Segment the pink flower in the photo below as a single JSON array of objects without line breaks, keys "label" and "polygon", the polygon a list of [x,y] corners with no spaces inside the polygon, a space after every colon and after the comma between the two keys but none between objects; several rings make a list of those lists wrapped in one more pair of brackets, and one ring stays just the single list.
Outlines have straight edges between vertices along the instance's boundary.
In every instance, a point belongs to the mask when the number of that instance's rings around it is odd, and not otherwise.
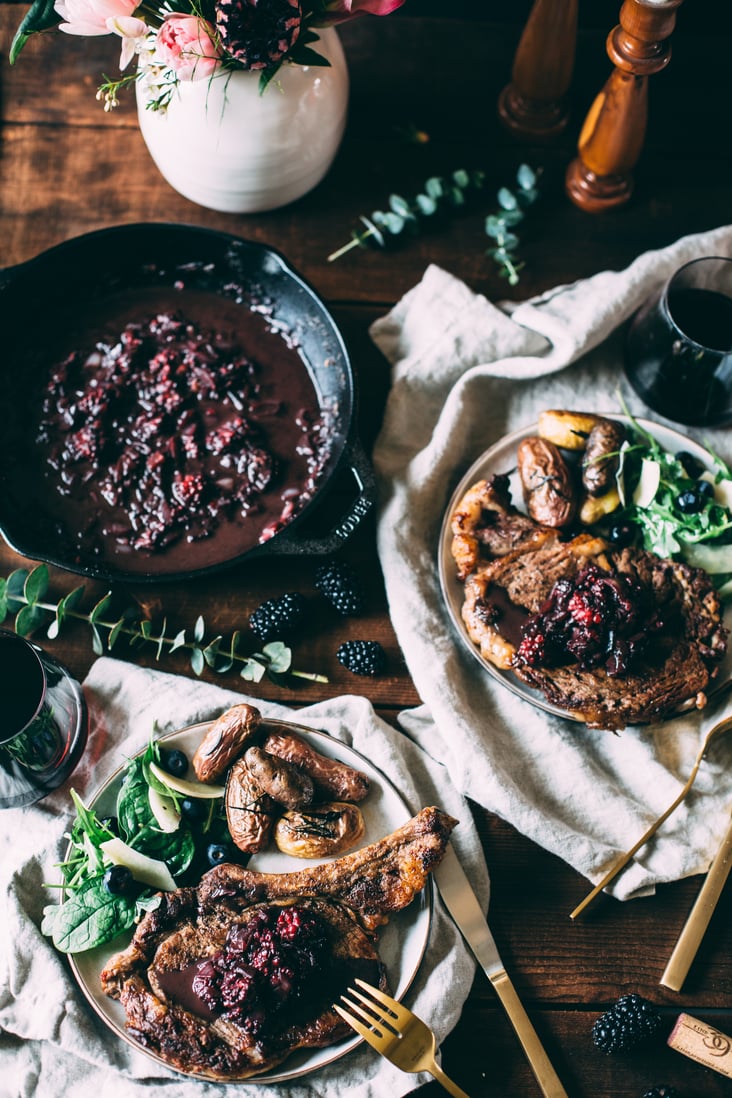
[{"label": "pink flower", "polygon": [[156,41],[156,59],[173,70],[180,80],[192,81],[210,77],[220,64],[221,52],[214,27],[206,20],[193,15],[175,14],[167,18],[158,31]]},{"label": "pink flower", "polygon": [[63,20],[58,29],[69,34],[88,36],[105,35],[112,30],[110,25],[113,20],[131,16],[137,5],[138,0],[55,0],[54,8]]},{"label": "pink flower", "polygon": [[317,19],[316,25],[335,24],[365,14],[384,16],[389,14],[402,6],[405,0],[326,0],[324,12]]}]

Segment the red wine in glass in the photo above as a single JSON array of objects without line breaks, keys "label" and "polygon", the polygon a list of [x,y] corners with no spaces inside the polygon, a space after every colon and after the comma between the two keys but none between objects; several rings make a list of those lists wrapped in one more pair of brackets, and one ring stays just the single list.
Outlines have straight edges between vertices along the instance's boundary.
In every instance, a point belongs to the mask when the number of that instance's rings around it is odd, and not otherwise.
[{"label": "red wine in glass", "polygon": [[625,348],[625,369],[633,388],[651,409],[673,421],[687,425],[720,426],[732,422],[732,258],[705,257],[690,262],[678,270],[661,291],[646,302],[635,315],[628,329]]}]

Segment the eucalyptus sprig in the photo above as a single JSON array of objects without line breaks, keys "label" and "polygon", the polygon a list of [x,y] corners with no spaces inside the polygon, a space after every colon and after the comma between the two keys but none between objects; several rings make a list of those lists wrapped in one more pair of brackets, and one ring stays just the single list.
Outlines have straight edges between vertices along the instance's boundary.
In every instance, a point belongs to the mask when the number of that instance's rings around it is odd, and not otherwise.
[{"label": "eucalyptus sprig", "polygon": [[460,168],[447,177],[433,176],[426,181],[422,192],[409,201],[396,193],[388,198],[388,210],[376,210],[369,216],[359,217],[365,228],[352,230],[350,241],[327,257],[329,263],[334,261],[355,247],[370,245],[386,248],[390,240],[406,232],[416,234],[419,230],[422,222],[447,211],[465,207],[470,195],[482,191],[485,185],[485,173],[479,170],[467,171]]},{"label": "eucalyptus sprig", "polygon": [[498,192],[497,197],[499,209],[488,216],[485,222],[485,232],[495,241],[495,245],[486,253],[498,263],[501,276],[507,279],[510,285],[516,285],[519,280],[519,272],[525,264],[516,260],[516,252],[519,245],[519,237],[513,230],[524,218],[527,208],[535,202],[539,193],[537,185],[541,171],[535,171],[526,164],[521,164],[517,171],[515,191],[503,186]]},{"label": "eucalyptus sprig", "polygon": [[167,619],[156,629],[151,620],[140,616],[136,608],[128,607],[120,615],[112,614],[113,595],[108,591],[88,613],[78,609],[86,590],[82,584],[57,601],[46,600],[50,579],[47,565],[40,564],[31,569],[17,569],[6,577],[0,577],[0,625],[10,615],[15,615],[15,631],[25,637],[44,627],[48,639],[55,639],[68,619],[85,622],[91,629],[92,650],[99,656],[112,649],[121,635],[130,646],[155,645],[157,661],[164,652],[188,651],[193,672],[199,676],[206,666],[220,675],[236,668],[241,678],[258,683],[266,673],[276,683],[286,675],[317,682],[328,682],[326,676],[291,668],[291,649],[279,640],[268,643],[259,651],[246,655],[239,652],[240,632],[236,630],[225,643],[223,635],[208,636],[203,616],[199,616],[191,631],[182,628],[173,636],[167,636]]}]

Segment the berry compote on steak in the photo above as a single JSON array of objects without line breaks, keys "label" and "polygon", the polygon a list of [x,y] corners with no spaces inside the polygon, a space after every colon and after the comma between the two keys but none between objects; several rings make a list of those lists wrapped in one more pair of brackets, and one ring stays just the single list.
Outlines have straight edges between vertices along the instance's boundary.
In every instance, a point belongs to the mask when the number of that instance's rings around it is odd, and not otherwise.
[{"label": "berry compote on steak", "polygon": [[179,1071],[216,1080],[240,1080],[270,1070],[297,1049],[326,1047],[352,1034],[331,1005],[356,977],[386,989],[386,974],[375,943],[375,930],[411,903],[443,856],[456,820],[434,807],[427,807],[391,834],[340,858],[287,873],[269,874],[226,863],[205,873],[198,886],[160,894],[160,905],[142,918],[127,949],[110,958],[101,974],[102,991],[123,1005],[129,1036]]},{"label": "berry compote on steak", "polygon": [[541,692],[550,703],[591,727],[618,730],[632,723],[647,723],[672,715],[685,705],[705,706],[707,691],[727,650],[727,631],[723,623],[720,602],[707,573],[682,562],[663,559],[634,546],[618,549],[602,537],[586,531],[568,539],[559,531],[533,522],[513,507],[504,477],[472,485],[454,511],[452,552],[465,592],[461,614],[469,637],[486,660]]}]

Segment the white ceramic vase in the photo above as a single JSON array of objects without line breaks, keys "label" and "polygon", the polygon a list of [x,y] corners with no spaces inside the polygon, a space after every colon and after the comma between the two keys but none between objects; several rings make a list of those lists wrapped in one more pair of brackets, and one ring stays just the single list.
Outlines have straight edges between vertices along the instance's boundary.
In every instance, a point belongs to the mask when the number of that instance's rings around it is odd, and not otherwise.
[{"label": "white ceramic vase", "polygon": [[144,79],[136,83],[140,130],[154,162],[168,183],[183,196],[202,206],[225,212],[251,213],[274,209],[296,200],[316,186],[326,174],[336,154],[345,128],[350,80],[342,47],[335,28],[324,28],[314,48],[331,63],[327,67],[284,64],[261,96],[258,72],[228,71],[209,79],[179,83],[166,112],[146,110]]}]

